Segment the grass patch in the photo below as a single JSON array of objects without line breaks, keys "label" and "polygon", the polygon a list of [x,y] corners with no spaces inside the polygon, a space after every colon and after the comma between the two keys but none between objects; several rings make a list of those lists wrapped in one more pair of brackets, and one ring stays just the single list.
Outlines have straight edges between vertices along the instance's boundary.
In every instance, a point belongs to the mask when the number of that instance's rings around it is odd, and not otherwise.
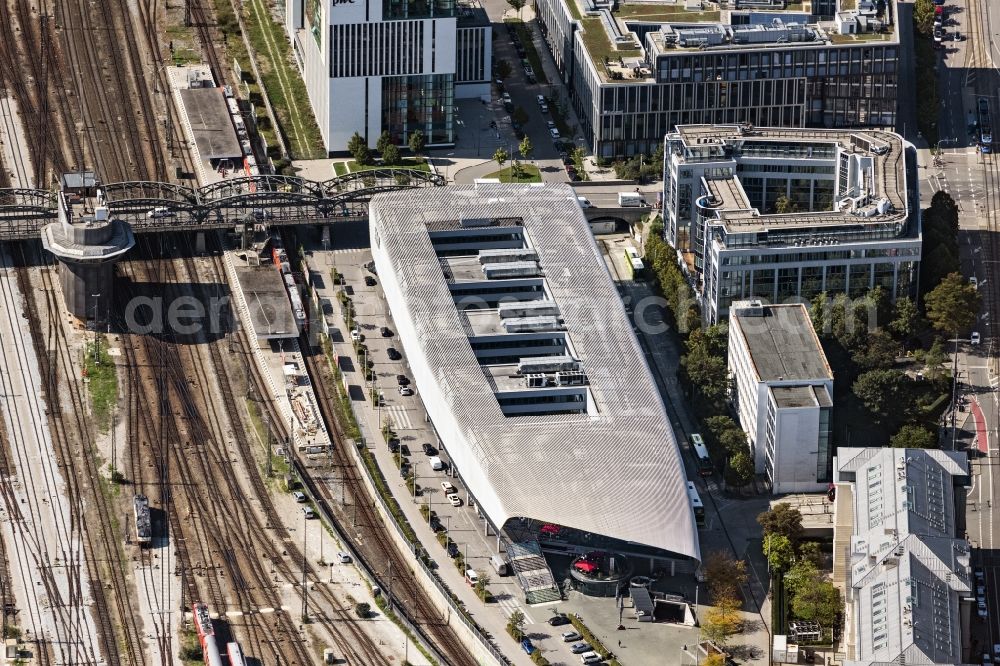
[{"label": "grass patch", "polygon": [[98,429],[102,432],[106,432],[111,424],[111,411],[117,401],[117,376],[115,366],[107,352],[107,342],[103,335],[98,337],[96,357],[94,342],[85,344],[84,370],[87,378],[88,393],[91,399],[92,410]]},{"label": "grass patch", "polygon": [[570,13],[576,20],[582,20],[582,15],[578,6],[575,0],[564,0],[565,3]]},{"label": "grass patch", "polygon": [[289,150],[293,159],[316,159],[326,156],[318,125],[313,114],[304,82],[294,66],[289,42],[285,38],[280,27],[272,20],[268,5],[264,0],[250,0],[243,4],[245,24],[259,63],[264,85],[277,118],[276,120],[288,141]]},{"label": "grass patch", "polygon": [[686,22],[714,22],[719,20],[720,12],[716,11],[702,12],[694,12],[685,10],[682,6],[666,6],[658,4],[647,5],[637,4],[620,5],[615,15],[624,18],[638,18],[661,19],[669,21]]},{"label": "grass patch", "polygon": [[615,49],[609,41],[599,18],[584,18],[581,22],[583,27],[582,38],[587,49],[591,56],[600,66],[604,66],[605,61],[609,59],[617,59],[623,57],[637,57],[641,53],[638,49],[624,51]]},{"label": "grass patch", "polygon": [[335,162],[333,165],[334,171],[336,176],[345,176],[348,172],[348,167],[346,163],[342,162]]},{"label": "grass patch", "polygon": [[498,171],[487,174],[484,178],[498,178],[503,183],[536,183],[541,182],[540,172],[537,167],[527,164],[522,164],[521,168],[522,174],[520,178],[514,179],[512,171],[512,167],[507,167]]},{"label": "grass patch", "polygon": [[198,638],[197,633],[191,629],[184,629],[180,631],[180,638],[179,657],[182,663],[186,665],[195,665],[204,663],[203,653]]},{"label": "grass patch", "polygon": [[503,19],[505,23],[513,24],[524,49],[526,58],[534,71],[535,78],[538,83],[547,84],[548,80],[546,76],[539,56],[534,44],[532,31],[520,19],[513,18],[509,19]]},{"label": "grass patch", "polygon": [[[388,168],[401,168],[412,169],[425,172],[430,172],[430,167],[425,158],[404,158],[401,163],[390,167],[380,164],[364,165],[360,165],[353,160],[346,163],[346,167],[349,172],[360,172],[377,169]],[[335,169],[340,163],[335,163]],[[338,175],[341,175],[338,170]]]}]

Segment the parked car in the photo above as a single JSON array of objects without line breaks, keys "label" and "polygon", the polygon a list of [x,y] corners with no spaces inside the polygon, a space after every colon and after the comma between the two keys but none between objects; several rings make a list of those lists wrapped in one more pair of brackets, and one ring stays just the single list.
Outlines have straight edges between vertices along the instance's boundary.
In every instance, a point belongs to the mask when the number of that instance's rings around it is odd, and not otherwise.
[{"label": "parked car", "polygon": [[456,493],[452,493],[447,495],[446,494],[446,498],[451,505],[457,507],[462,505],[462,500]]},{"label": "parked car", "polygon": [[410,384],[410,379],[406,375],[400,374],[396,376],[398,386],[406,386]]},{"label": "parked car", "polygon": [[361,341],[362,337],[359,329],[355,328],[351,330],[350,335],[352,341]]},{"label": "parked car", "polygon": [[337,558],[340,563],[345,564],[352,562],[351,556],[344,552],[341,551],[337,553]]},{"label": "parked car", "polygon": [[969,278],[969,284],[975,288],[978,289],[978,282],[977,278],[973,276]]},{"label": "parked car", "polygon": [[299,491],[294,491],[296,492],[292,492],[292,496],[297,503],[304,503],[308,500],[305,494]]},{"label": "parked car", "polygon": [[572,654],[581,654],[585,652],[591,651],[591,646],[586,643],[575,643],[570,647]]},{"label": "parked car", "polygon": [[303,512],[306,519],[314,519],[317,517],[315,512],[311,507],[305,506],[307,507],[303,507]]},{"label": "parked car", "polygon": [[550,127],[549,132],[553,139],[558,139],[560,138],[560,134],[557,128],[551,128]]},{"label": "parked car", "polygon": [[547,104],[542,104],[541,106],[540,104],[540,109],[543,114],[548,114],[549,112],[549,108]]},{"label": "parked car", "polygon": [[521,648],[529,655],[536,651],[536,649],[533,645],[530,639],[524,638],[521,642]]},{"label": "parked car", "polygon": [[397,453],[400,449],[400,444],[398,439],[393,438],[387,441],[387,445],[390,453]]},{"label": "parked car", "polygon": [[457,493],[456,487],[451,483],[447,481],[443,481],[445,482],[441,482],[441,486],[446,496],[448,495]]},{"label": "parked car", "polygon": [[447,548],[447,552],[449,556],[455,558],[460,552],[458,546],[453,542],[449,542]]},{"label": "parked car", "polygon": [[393,361],[400,360],[402,357],[401,353],[393,347],[389,347],[387,350],[388,358]]},{"label": "parked car", "polygon": [[394,334],[392,330],[387,327],[383,326],[382,328],[381,326],[380,332],[382,337],[392,337]]},{"label": "parked car", "polygon": [[504,103],[512,103],[512,99],[509,94],[508,92],[504,92],[501,98]]},{"label": "parked car", "polygon": [[377,285],[377,281],[374,277],[370,275],[366,275],[364,279],[365,284],[370,287],[375,286]]},{"label": "parked car", "polygon": [[414,393],[413,389],[408,386],[398,386],[398,391],[401,396],[412,396]]},{"label": "parked car", "polygon": [[377,273],[374,260],[369,262],[365,264],[365,269],[369,272],[374,274],[378,274]]},{"label": "parked car", "polygon": [[568,632],[564,632],[561,634],[563,642],[571,642],[580,640],[582,637],[578,632],[574,631],[570,631]]},{"label": "parked car", "polygon": [[984,569],[981,567],[975,567],[973,572],[975,578],[979,581],[983,581],[985,577]]},{"label": "parked car", "polygon": [[979,345],[981,341],[980,332],[972,332],[970,336],[970,343],[973,345]]},{"label": "parked car", "polygon": [[980,618],[985,618],[988,616],[988,612],[986,602],[980,599],[977,603],[977,612]]},{"label": "parked car", "polygon": [[562,626],[570,623],[569,619],[566,615],[562,614],[557,614],[546,620],[550,626]]},{"label": "parked car", "polygon": [[940,27],[935,27],[933,33],[933,39],[935,43],[940,45],[943,41],[944,37],[944,30]]},{"label": "parked car", "polygon": [[437,455],[438,451],[432,444],[426,442],[422,444],[422,449],[425,454],[431,456]]}]

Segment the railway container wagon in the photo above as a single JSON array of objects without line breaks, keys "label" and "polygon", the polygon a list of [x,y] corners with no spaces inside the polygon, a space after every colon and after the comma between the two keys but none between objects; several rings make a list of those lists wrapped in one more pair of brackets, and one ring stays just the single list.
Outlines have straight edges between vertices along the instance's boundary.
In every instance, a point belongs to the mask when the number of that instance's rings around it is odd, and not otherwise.
[{"label": "railway container wagon", "polygon": [[151,542],[152,530],[149,503],[147,497],[138,493],[134,498],[133,509],[134,507],[134,519],[136,538],[136,542],[141,546],[148,546]]}]

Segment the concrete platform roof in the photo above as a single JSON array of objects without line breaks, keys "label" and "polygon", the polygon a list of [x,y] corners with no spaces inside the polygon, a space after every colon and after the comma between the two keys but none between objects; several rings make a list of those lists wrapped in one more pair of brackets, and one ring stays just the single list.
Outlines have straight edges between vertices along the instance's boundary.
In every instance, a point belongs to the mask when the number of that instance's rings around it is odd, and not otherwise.
[{"label": "concrete platform roof", "polygon": [[240,267],[236,269],[239,287],[243,291],[254,330],[254,335],[259,339],[274,339],[297,338],[299,333],[296,323],[280,272],[272,266]]},{"label": "concrete platform roof", "polygon": [[180,90],[181,97],[201,156],[205,159],[242,159],[243,153],[221,88],[191,88]]}]

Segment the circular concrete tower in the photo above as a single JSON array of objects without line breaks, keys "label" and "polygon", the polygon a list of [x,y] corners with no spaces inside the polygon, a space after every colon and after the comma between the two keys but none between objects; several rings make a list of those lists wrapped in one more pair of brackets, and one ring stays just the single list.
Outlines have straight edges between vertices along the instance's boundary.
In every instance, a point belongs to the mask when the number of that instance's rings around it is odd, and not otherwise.
[{"label": "circular concrete tower", "polygon": [[41,235],[43,246],[60,260],[60,274],[65,302],[69,312],[82,321],[105,322],[112,300],[113,266],[135,243],[133,232],[128,222],[111,218],[109,209],[90,199],[60,191],[59,198],[59,220],[45,227]]}]

